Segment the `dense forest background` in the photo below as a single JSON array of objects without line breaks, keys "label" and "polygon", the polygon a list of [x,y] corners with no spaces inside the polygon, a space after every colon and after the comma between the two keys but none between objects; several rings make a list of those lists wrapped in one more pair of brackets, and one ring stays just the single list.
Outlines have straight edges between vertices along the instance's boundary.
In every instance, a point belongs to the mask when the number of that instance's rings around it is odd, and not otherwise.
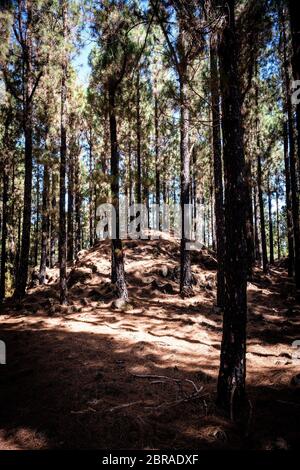
[{"label": "dense forest background", "polygon": [[[110,202],[116,210],[117,232],[108,251],[113,307],[124,311],[134,304],[131,278],[126,272],[126,258],[140,253],[121,239],[119,231],[120,206],[125,197],[130,203],[144,204],[148,209],[149,231],[162,231],[164,206],[168,206],[171,221],[175,219],[178,205],[191,204],[193,214],[200,220],[195,237],[202,243],[196,254],[186,248],[193,237],[183,233],[176,248],[178,256],[176,282],[179,298],[188,303],[197,293],[195,256],[210,259],[216,269],[216,291],[210,301],[215,313],[223,317],[221,355],[218,371],[217,403],[232,419],[245,424],[253,414],[245,390],[246,363],[247,283],[284,278],[288,307],[293,310],[299,301],[300,279],[299,177],[300,159],[300,23],[295,0],[201,0],[197,1],[73,0],[1,0],[0,13],[1,48],[0,53],[0,254],[0,299],[4,307],[21,309],[27,294],[36,288],[40,293],[54,282],[61,307],[72,305],[72,279],[82,257],[107,244],[99,240],[97,207]],[[159,206],[158,216],[151,208],[153,203]],[[186,315],[192,315],[190,304],[186,304]],[[272,299],[270,308],[277,307]]]}]

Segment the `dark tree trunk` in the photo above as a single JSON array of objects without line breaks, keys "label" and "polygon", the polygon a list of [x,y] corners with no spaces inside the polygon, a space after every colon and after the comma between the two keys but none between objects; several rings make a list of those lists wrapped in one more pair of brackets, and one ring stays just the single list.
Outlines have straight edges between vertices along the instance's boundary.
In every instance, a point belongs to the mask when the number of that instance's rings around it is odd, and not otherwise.
[{"label": "dark tree trunk", "polygon": [[[297,290],[300,290],[300,237],[299,214],[298,185],[297,179],[296,158],[296,149],[294,131],[294,121],[291,97],[291,87],[289,71],[289,64],[287,52],[287,41],[285,23],[285,17],[284,12],[281,13],[283,47],[283,70],[285,83],[286,105],[288,124],[289,159],[290,178],[291,188],[291,202],[293,226],[294,248],[294,266],[295,282]],[[299,51],[294,50],[293,63],[293,70],[297,70],[297,65],[294,64],[295,58],[299,57]],[[294,2],[290,0],[291,13],[294,13]],[[299,21],[291,18],[292,24],[296,25]],[[293,46],[296,38],[294,37]]]},{"label": "dark tree trunk", "polygon": [[42,234],[41,249],[40,272],[40,283],[43,284],[45,283],[45,279],[48,255],[49,233],[49,189],[50,185],[49,176],[49,166],[47,163],[44,165],[43,184],[42,207]]},{"label": "dark tree trunk", "polygon": [[137,73],[136,88],[136,126],[137,148],[137,170],[136,193],[136,198],[137,204],[142,204],[142,176],[141,153],[141,127],[140,104],[140,73],[138,69]]},{"label": "dark tree trunk", "polygon": [[69,153],[68,177],[68,206],[67,229],[67,261],[72,262],[74,258],[74,156]]},{"label": "dark tree trunk", "polygon": [[120,240],[119,202],[120,191],[119,184],[119,156],[117,136],[117,129],[115,103],[115,97],[116,89],[114,84],[110,82],[109,91],[109,115],[110,129],[111,151],[111,185],[112,203],[115,209],[116,223],[116,236],[112,240],[112,274],[111,276],[112,282],[116,284],[117,292],[118,297],[125,300],[128,300],[128,294],[125,277],[123,248],[121,238]]},{"label": "dark tree trunk", "polygon": [[245,162],[243,144],[243,131],[241,113],[240,88],[238,80],[237,59],[237,43],[235,27],[235,0],[223,0],[221,9],[224,16],[224,24],[219,48],[220,70],[220,79],[222,102],[223,156],[224,166],[225,196],[225,249],[224,272],[225,285],[223,330],[220,366],[218,381],[218,403],[231,414],[232,419],[237,419],[245,404],[246,347],[247,297],[247,259],[245,233],[246,219],[246,206]]},{"label": "dark tree trunk", "polygon": [[93,194],[94,190],[93,186],[93,140],[92,127],[90,127],[89,146],[89,244],[91,248],[94,244],[94,226],[93,213],[94,215],[93,206]]},{"label": "dark tree trunk", "polygon": [[182,60],[180,79],[180,149],[181,171],[181,228],[182,232],[181,239],[181,264],[180,287],[180,293],[182,297],[190,296],[193,292],[192,286],[191,257],[190,251],[188,245],[190,241],[190,215],[188,207],[190,203],[190,188],[191,184],[190,177],[190,163],[189,140],[189,111],[187,102],[188,98],[187,94],[188,90],[187,66]]},{"label": "dark tree trunk", "polygon": [[15,270],[17,276],[19,270],[20,264],[21,243],[21,229],[22,213],[21,208],[19,208],[18,215],[18,229],[17,248],[15,262]]},{"label": "dark tree trunk", "polygon": [[[295,81],[300,81],[300,26],[299,5],[299,1],[295,0],[289,0],[288,2],[290,21],[292,41],[292,50],[293,48],[292,63],[293,77]],[[300,169],[300,101],[296,105],[296,115],[297,135],[298,141],[297,139],[298,163],[298,172]],[[300,88],[298,84],[297,89]],[[299,273],[296,274],[299,275]]]},{"label": "dark tree trunk", "polygon": [[7,236],[8,232],[7,228],[8,222],[8,189],[9,181],[8,170],[6,162],[4,162],[3,169],[2,180],[3,184],[2,203],[2,228],[1,251],[1,257],[0,280],[0,302],[5,298],[6,288],[6,267],[7,253],[6,249],[7,245]]},{"label": "dark tree trunk", "polygon": [[274,247],[273,226],[272,205],[272,195],[270,187],[270,173],[268,176],[268,208],[269,228],[269,246],[270,260],[270,264],[274,264]]},{"label": "dark tree trunk", "polygon": [[[265,222],[264,205],[263,196],[262,177],[262,173],[261,158],[259,153],[257,159],[257,174],[258,196],[259,204],[260,220],[261,238],[262,258],[263,272],[267,273],[268,267],[267,247],[266,238]],[[258,143],[258,151],[260,151],[260,146]]]},{"label": "dark tree trunk", "polygon": [[24,89],[23,112],[23,125],[25,144],[25,170],[24,187],[23,210],[22,242],[21,247],[19,267],[18,272],[15,293],[15,297],[20,298],[24,297],[27,284],[29,261],[30,246],[31,224],[32,188],[32,170],[33,166],[32,159],[32,107],[33,95],[32,60],[32,4],[29,0],[26,5],[27,22],[26,43],[23,44],[23,57],[24,77],[23,81]]},{"label": "dark tree trunk", "polygon": [[261,257],[260,242],[258,226],[258,211],[259,205],[257,199],[257,188],[255,184],[254,189],[254,224],[255,244],[255,260],[261,263]]},{"label": "dark tree trunk", "polygon": [[57,182],[57,176],[55,170],[52,171],[51,186],[52,195],[51,200],[51,210],[50,225],[51,223],[50,230],[50,268],[53,268],[55,263],[55,246],[57,238],[57,230],[56,226],[57,220],[57,202],[56,198]]},{"label": "dark tree trunk", "polygon": [[246,161],[246,222],[246,232],[247,252],[248,264],[247,262],[248,268],[248,279],[252,279],[252,273],[254,261],[255,253],[254,242],[253,219],[252,196],[252,169],[251,160],[249,157]]},{"label": "dark tree trunk", "polygon": [[[66,108],[67,86],[67,61],[66,52],[64,52],[65,57],[63,57],[61,87],[61,108],[60,112],[61,124],[60,161],[60,189],[59,212],[59,261],[60,283],[60,304],[67,304],[67,281],[66,277],[67,273],[66,266],[66,213],[65,205],[66,195],[66,160],[67,146],[66,142],[67,138],[66,133]],[[61,0],[62,15],[63,23],[63,40],[66,41],[66,33],[67,29],[66,24],[67,6],[65,0]]]},{"label": "dark tree trunk", "polygon": [[81,211],[81,199],[80,176],[80,168],[79,155],[76,155],[75,164],[75,221],[76,225],[75,238],[75,250],[76,256],[82,247],[82,234]]},{"label": "dark tree trunk", "polygon": [[276,187],[276,222],[277,242],[277,259],[279,260],[281,257],[281,240],[280,229],[279,210],[279,193],[277,188],[279,187],[280,182],[278,176]]},{"label": "dark tree trunk", "polygon": [[34,251],[34,266],[38,266],[38,259],[39,239],[39,231],[40,211],[40,167],[37,163],[36,180],[36,213],[35,230]]},{"label": "dark tree trunk", "polygon": [[24,195],[23,199],[24,203],[23,216],[22,239],[20,258],[15,295],[18,299],[24,297],[27,283],[29,262],[30,242],[31,221],[32,187],[32,117],[31,104],[27,103],[25,106],[24,121],[25,145],[25,170],[24,191]]},{"label": "dark tree trunk", "polygon": [[158,230],[162,229],[161,228],[160,217],[160,167],[159,144],[159,126],[158,103],[158,99],[157,94],[156,92],[154,97],[155,101],[155,136],[155,183],[156,205],[158,205]]},{"label": "dark tree trunk", "polygon": [[215,204],[216,235],[218,268],[217,275],[217,305],[221,307],[224,305],[224,293],[225,289],[224,282],[224,208],[223,192],[224,194],[223,183],[222,158],[221,151],[220,119],[219,78],[216,49],[211,39],[210,48],[211,89],[212,118],[213,132],[212,130],[213,141],[213,157]]},{"label": "dark tree trunk", "polygon": [[286,120],[283,124],[283,132],[284,154],[285,176],[285,184],[286,192],[285,190],[286,202],[286,211],[287,227],[288,249],[288,273],[291,278],[294,272],[294,251],[293,228],[293,223],[291,201],[291,195],[290,172],[290,166],[288,146],[288,126]]}]

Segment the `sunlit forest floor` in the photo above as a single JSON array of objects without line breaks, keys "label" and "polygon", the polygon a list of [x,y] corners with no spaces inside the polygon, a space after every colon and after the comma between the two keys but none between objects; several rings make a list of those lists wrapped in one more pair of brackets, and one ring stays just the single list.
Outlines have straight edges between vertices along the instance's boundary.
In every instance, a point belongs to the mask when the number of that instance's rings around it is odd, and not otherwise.
[{"label": "sunlit forest floor", "polygon": [[214,305],[216,264],[212,255],[206,251],[193,253],[194,297],[183,300],[178,293],[178,243],[171,238],[158,241],[129,241],[125,243],[126,265],[130,302],[125,308],[116,302],[109,283],[110,265],[110,248],[108,242],[103,242],[90,251],[82,251],[69,277],[69,306],[61,307],[58,301],[57,270],[48,270],[48,284],[43,287],[33,285],[22,304],[5,303],[0,312],[1,337],[7,344],[7,366],[1,366],[0,387],[1,406],[0,421],[0,449],[83,448],[141,448],[148,449],[185,447],[199,449],[232,448],[257,448],[262,449],[293,448],[300,444],[299,426],[300,418],[300,387],[292,379],[299,371],[299,365],[292,361],[292,341],[300,337],[300,307],[294,304],[292,286],[283,267],[277,266],[266,276],[258,269],[249,285],[249,306],[247,372],[248,394],[251,403],[248,422],[243,433],[220,413],[214,404],[220,348],[222,320],[221,313]]}]

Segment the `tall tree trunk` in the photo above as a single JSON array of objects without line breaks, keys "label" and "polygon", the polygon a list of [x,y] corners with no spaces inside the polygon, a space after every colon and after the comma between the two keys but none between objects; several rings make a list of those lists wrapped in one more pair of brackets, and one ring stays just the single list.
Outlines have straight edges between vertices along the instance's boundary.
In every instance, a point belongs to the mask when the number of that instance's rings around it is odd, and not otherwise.
[{"label": "tall tree trunk", "polygon": [[136,198],[137,204],[142,204],[142,176],[141,153],[141,127],[140,104],[140,72],[138,69],[137,73],[136,86],[136,126],[137,148],[137,170],[136,193]]},{"label": "tall tree trunk", "polygon": [[255,184],[254,189],[254,224],[255,244],[255,260],[261,263],[261,257],[260,242],[258,226],[258,211],[259,205],[257,199],[257,188]]},{"label": "tall tree trunk", "polygon": [[25,141],[25,166],[23,218],[22,235],[22,240],[20,258],[15,294],[16,298],[22,298],[25,294],[27,282],[29,262],[30,243],[31,221],[32,189],[32,170],[33,166],[32,159],[32,93],[33,89],[32,78],[32,40],[31,36],[32,20],[32,15],[31,2],[27,2],[27,43],[26,52],[24,60],[24,91],[23,114],[23,125]]},{"label": "tall tree trunk", "polygon": [[94,244],[94,231],[93,226],[94,228],[93,212],[93,178],[93,139],[92,126],[90,127],[89,146],[89,244],[91,248]]},{"label": "tall tree trunk", "polygon": [[220,70],[220,78],[222,105],[223,151],[225,185],[225,251],[224,270],[225,288],[223,326],[220,367],[218,381],[218,403],[231,413],[232,418],[236,420],[244,406],[245,400],[246,352],[247,293],[247,259],[245,233],[246,223],[246,206],[245,162],[243,144],[243,132],[241,112],[240,91],[237,66],[237,37],[235,29],[235,0],[222,0],[221,9],[224,16],[224,24],[219,48]]},{"label": "tall tree trunk", "polygon": [[[262,169],[260,152],[257,156],[257,176],[258,194],[259,206],[260,218],[261,240],[262,258],[263,272],[266,273],[268,269],[267,244],[266,239],[265,220],[264,207],[263,195],[262,178]],[[260,151],[260,143],[258,143],[258,153]],[[259,137],[258,138],[259,141]]]},{"label": "tall tree trunk", "polygon": [[247,206],[246,213],[246,232],[247,252],[248,264],[247,262],[248,268],[248,279],[252,279],[252,273],[254,261],[255,252],[254,245],[253,217],[252,198],[252,164],[250,156],[246,160],[246,202]]},{"label": "tall tree trunk", "polygon": [[277,259],[280,260],[281,256],[281,240],[280,229],[279,210],[279,193],[277,188],[279,187],[280,182],[278,176],[276,184],[276,222],[277,242]]},{"label": "tall tree trunk", "polygon": [[[69,153],[68,180],[68,206],[67,229],[67,261],[72,262],[74,258],[74,155]],[[70,145],[71,149],[73,147]]]},{"label": "tall tree trunk", "polygon": [[211,79],[210,83],[211,89],[212,119],[213,131],[212,130],[213,142],[213,157],[215,204],[216,236],[218,269],[217,274],[217,305],[221,307],[224,305],[224,293],[225,289],[224,282],[224,210],[223,192],[224,194],[223,183],[222,158],[221,151],[220,114],[219,83],[219,77],[217,59],[217,55],[212,38],[210,39],[210,63]]},{"label": "tall tree trunk", "polygon": [[82,247],[82,234],[81,211],[81,199],[80,174],[80,168],[79,153],[75,159],[75,221],[76,225],[75,238],[75,250],[76,256]]},{"label": "tall tree trunk", "polygon": [[155,110],[154,114],[155,120],[155,193],[156,195],[155,200],[157,206],[158,204],[158,230],[162,229],[161,228],[160,217],[160,167],[159,144],[159,126],[158,103],[158,99],[157,92],[155,92],[154,101],[155,99]]},{"label": "tall tree trunk", "polygon": [[189,140],[189,125],[188,92],[187,64],[183,58],[181,65],[180,84],[180,149],[181,171],[181,248],[181,261],[180,284],[180,293],[182,297],[190,296],[193,292],[192,284],[191,261],[191,254],[188,245],[190,241],[190,215],[189,211],[190,197],[190,187],[191,183],[190,178],[190,163]]},{"label": "tall tree trunk", "polygon": [[[296,0],[288,0],[288,4],[290,20],[293,53],[292,58],[292,63],[293,77],[295,81],[300,81],[300,18],[298,8],[299,10],[299,2]],[[297,144],[298,158],[298,170],[300,170],[300,104],[299,99],[296,105],[296,118],[298,145]],[[297,89],[299,89],[299,85],[298,83]]]},{"label": "tall tree trunk", "polygon": [[[66,51],[64,51],[64,55],[62,67],[61,90],[61,107],[60,114],[61,123],[60,162],[60,190],[59,213],[59,261],[60,283],[60,304],[67,304],[67,282],[66,277],[67,273],[66,266],[66,213],[65,205],[66,201],[66,154],[67,150],[66,139],[67,139],[66,132],[66,110],[67,88],[67,58]],[[63,27],[63,33],[64,47],[66,47],[67,21],[66,23],[67,7],[66,0],[61,0]]]},{"label": "tall tree trunk", "polygon": [[6,251],[7,243],[7,236],[8,232],[7,228],[8,222],[8,189],[9,181],[8,170],[6,161],[4,161],[3,168],[2,180],[3,184],[2,195],[2,228],[1,251],[1,257],[0,280],[0,302],[5,298],[6,288],[6,271],[7,249]]},{"label": "tall tree trunk", "polygon": [[[18,211],[18,229],[17,248],[15,262],[15,270],[17,276],[19,271],[20,266],[20,262],[21,244],[21,229],[22,213],[21,206]],[[16,282],[16,289],[17,287],[17,280]]]},{"label": "tall tree trunk", "polygon": [[268,208],[269,228],[269,243],[270,263],[271,265],[274,264],[274,247],[273,226],[272,205],[272,195],[270,187],[270,174],[268,174]]},{"label": "tall tree trunk", "polygon": [[38,266],[38,259],[39,239],[39,229],[40,209],[40,167],[38,163],[37,165],[36,178],[36,213],[35,230],[34,251],[34,266]]},{"label": "tall tree trunk", "polygon": [[49,171],[49,167],[48,163],[44,164],[43,184],[42,207],[42,234],[41,249],[40,272],[40,283],[44,285],[45,281],[46,271],[48,254],[49,234],[49,190],[50,184]]},{"label": "tall tree trunk", "polygon": [[288,249],[288,275],[292,278],[294,271],[294,250],[293,227],[293,223],[291,201],[291,194],[290,171],[290,163],[288,145],[288,125],[286,121],[284,121],[283,126],[283,133],[284,155],[285,177],[285,184],[286,192],[285,190],[286,202],[286,209],[287,227]]},{"label": "tall tree trunk", "polygon": [[51,185],[51,206],[50,229],[50,268],[53,268],[55,263],[55,246],[57,238],[57,201],[56,197],[57,185],[58,180],[57,175],[55,169],[52,170]]},{"label": "tall tree trunk", "polygon": [[129,206],[131,206],[133,202],[133,187],[132,168],[132,154],[131,137],[131,133],[129,134],[128,147],[128,170],[129,190]]},{"label": "tall tree trunk", "polygon": [[109,91],[109,115],[110,129],[111,151],[111,186],[112,202],[115,209],[116,224],[116,236],[112,240],[112,282],[116,284],[117,292],[118,297],[124,300],[128,300],[128,294],[125,277],[124,262],[124,257],[122,243],[120,236],[119,204],[120,189],[119,186],[119,156],[117,136],[117,129],[115,103],[115,97],[116,89],[114,84],[110,82]]},{"label": "tall tree trunk", "polygon": [[[289,63],[287,51],[287,45],[285,13],[284,10],[281,14],[283,45],[283,68],[285,83],[286,106],[288,121],[289,160],[290,177],[291,187],[291,201],[293,225],[294,247],[294,266],[295,282],[297,290],[300,290],[300,237],[299,214],[298,184],[297,180],[296,157],[296,149],[294,131],[294,121],[291,97],[291,86],[289,70]],[[299,23],[299,20],[291,17],[292,34],[293,44],[293,68],[294,76],[297,76],[299,65],[295,63],[295,59],[299,59],[300,53],[297,48],[297,44],[299,40],[299,34],[295,29]],[[289,4],[291,14],[295,13],[295,2],[291,0]],[[297,114],[300,110],[299,105],[297,105]],[[297,124],[300,123],[297,115]],[[300,154],[300,150],[298,149],[298,157]]]}]

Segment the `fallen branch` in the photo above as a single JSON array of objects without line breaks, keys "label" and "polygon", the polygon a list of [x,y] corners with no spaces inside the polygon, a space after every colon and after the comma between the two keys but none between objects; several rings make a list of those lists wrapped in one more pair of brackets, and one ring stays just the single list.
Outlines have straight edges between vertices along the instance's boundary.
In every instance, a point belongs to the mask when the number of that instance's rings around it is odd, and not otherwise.
[{"label": "fallen branch", "polygon": [[174,382],[179,383],[184,381],[192,384],[194,388],[196,393],[202,392],[203,388],[203,387],[198,388],[194,382],[192,380],[188,379],[180,379],[174,378],[167,376],[162,375],[144,374],[130,374],[133,376],[137,378],[157,379],[161,379],[150,383],[163,383],[164,380],[169,380]]},{"label": "fallen branch", "polygon": [[144,402],[142,401],[137,401],[133,402],[127,403],[119,405],[118,405],[108,410],[111,412],[132,406],[133,406],[137,404],[141,404]]},{"label": "fallen branch", "polygon": [[199,393],[193,393],[193,394],[187,397],[169,402],[165,402],[153,407],[146,407],[146,409],[150,410],[157,409],[168,408],[179,405],[179,404],[184,403],[197,399],[203,398],[209,395],[207,394],[209,393],[203,394],[202,395]]},{"label": "fallen branch", "polygon": [[89,407],[89,408],[81,410],[75,411],[71,410],[70,413],[73,414],[84,414],[90,412],[96,412],[98,411],[93,408]]}]

